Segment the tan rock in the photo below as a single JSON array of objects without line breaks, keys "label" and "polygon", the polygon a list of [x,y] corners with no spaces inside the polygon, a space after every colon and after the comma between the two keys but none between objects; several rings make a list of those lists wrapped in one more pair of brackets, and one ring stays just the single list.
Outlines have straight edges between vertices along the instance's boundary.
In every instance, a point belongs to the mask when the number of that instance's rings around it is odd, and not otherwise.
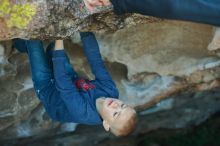
[{"label": "tan rock", "polygon": [[216,49],[220,49],[220,28],[215,28],[214,31],[214,36],[211,42],[208,46],[208,50],[213,51],[218,50]]},{"label": "tan rock", "polygon": [[100,43],[101,47],[102,54],[111,62],[118,62],[126,65],[128,69],[128,78],[138,73],[143,72],[156,73],[162,75],[169,75],[180,76],[189,75],[197,70],[202,70],[204,66],[210,66],[206,64],[212,63],[218,65],[219,58],[216,56],[210,56],[209,52],[206,49],[207,46],[212,37],[212,27],[205,25],[194,24],[185,22],[169,21],[161,21],[163,22],[149,24],[145,25],[137,25],[128,29],[118,30],[116,33],[107,35],[106,34],[98,35],[98,39]]}]

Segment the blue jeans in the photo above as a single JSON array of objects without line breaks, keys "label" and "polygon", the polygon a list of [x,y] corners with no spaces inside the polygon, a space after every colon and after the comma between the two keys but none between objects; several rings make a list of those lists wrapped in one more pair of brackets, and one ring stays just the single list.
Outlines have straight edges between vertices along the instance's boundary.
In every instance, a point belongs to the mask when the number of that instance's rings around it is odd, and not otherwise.
[{"label": "blue jeans", "polygon": [[114,11],[118,14],[131,13],[139,13],[144,15],[153,16],[161,18],[180,20],[184,20],[189,21],[203,23],[219,26],[220,26],[220,0],[111,0],[112,3],[114,7]]},{"label": "blue jeans", "polygon": [[[32,77],[33,83],[37,94],[42,90],[44,90],[44,93],[50,94],[50,90],[55,90],[53,70],[52,59],[52,54],[54,46],[54,43],[50,43],[47,48],[45,53],[42,41],[36,40],[30,40],[14,39],[13,42],[13,47],[15,47],[18,51],[23,52],[27,52],[29,59]],[[71,65],[68,58],[67,60],[69,61],[64,64],[66,65],[66,70],[73,81],[79,77]],[[39,95],[37,96],[42,100],[43,100]],[[44,99],[45,97],[50,95],[44,95]]]}]

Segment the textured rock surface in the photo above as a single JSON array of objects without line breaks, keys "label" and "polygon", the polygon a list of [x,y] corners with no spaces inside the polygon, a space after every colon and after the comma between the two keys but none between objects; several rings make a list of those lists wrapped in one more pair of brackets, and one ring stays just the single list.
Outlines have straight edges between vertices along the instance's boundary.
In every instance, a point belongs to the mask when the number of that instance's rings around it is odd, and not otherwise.
[{"label": "textured rock surface", "polygon": [[[137,21],[140,17],[135,15],[131,17],[122,16],[123,23],[112,24],[108,21],[115,16],[108,14],[100,14],[109,16],[111,18],[102,20],[107,16],[95,16],[92,18],[85,18],[86,20],[95,19],[100,19],[96,25],[91,25],[86,29],[92,29],[100,31],[114,30],[114,33],[97,33],[97,37],[100,45],[102,55],[110,72],[115,80],[120,91],[120,98],[129,104],[133,105],[139,112],[139,125],[134,135],[142,134],[154,129],[161,128],[181,128],[193,125],[198,125],[214,113],[220,110],[219,104],[220,100],[220,83],[219,79],[220,73],[220,60],[218,55],[207,51],[207,47],[212,39],[212,27],[210,26],[183,22],[157,20],[142,24],[146,20]],[[12,145],[16,143],[19,145],[50,145],[52,146],[61,144],[65,145],[102,145],[102,141],[108,139],[113,140],[115,139],[98,126],[78,126],[76,132],[67,133],[75,129],[76,124],[62,124],[54,122],[50,120],[36,96],[33,90],[27,56],[11,49],[11,41],[0,42],[0,106],[0,144],[5,144]],[[10,31],[17,33],[0,38],[9,39],[16,36],[25,37],[65,37],[70,35],[77,30],[76,26],[85,26],[81,23],[84,19],[77,21],[67,27],[67,23],[62,19],[69,19],[63,11],[66,11],[59,4],[62,1],[56,1],[57,5],[52,6],[51,11],[52,13],[56,6],[57,14],[64,13],[58,18],[49,19],[41,29],[39,24],[34,25],[39,28],[32,27],[23,29],[14,28]],[[74,34],[70,40],[66,40],[65,45],[66,50],[71,59],[71,62],[75,68],[82,76],[93,77],[82,51],[79,41],[78,34]],[[45,1],[35,1],[47,7],[52,1]],[[28,141],[25,139],[12,142],[11,139],[23,138],[29,137]],[[69,6],[69,1],[61,4]],[[108,22],[109,26],[102,26],[102,24]],[[67,28],[72,31],[64,30],[61,28]],[[32,34],[34,29],[36,29],[36,34]],[[54,15],[49,15],[46,19],[50,18]],[[49,43],[45,41],[45,46]],[[125,29],[118,30],[120,27]],[[23,1],[16,1],[20,3]]]},{"label": "textured rock surface", "polygon": [[[146,25],[137,25],[131,28],[117,31],[116,33],[108,35],[99,35],[99,39],[103,55],[111,62],[117,62],[126,66],[127,70],[127,77],[129,81],[125,80],[121,80],[122,92],[121,98],[125,100],[132,105],[143,107],[147,108],[145,104],[153,100],[157,99],[157,101],[164,97],[189,87],[195,83],[209,82],[219,77],[218,72],[211,72],[212,68],[219,66],[219,57],[212,54],[206,49],[212,37],[212,28],[208,26],[188,23],[181,23],[173,21],[165,21],[158,23],[154,23]],[[202,75],[197,75],[202,72]]]},{"label": "textured rock surface", "polygon": [[68,37],[78,30],[106,31],[115,31],[121,28],[128,27],[137,23],[142,23],[158,21],[157,19],[145,17],[138,15],[131,15],[117,16],[110,12],[112,9],[111,7],[97,8],[93,13],[103,12],[100,14],[96,14],[91,18],[91,13],[87,11],[82,0],[31,0],[27,1],[19,0],[0,0],[0,40],[7,40],[18,37],[23,38],[40,38],[42,39],[62,37],[63,38]]}]

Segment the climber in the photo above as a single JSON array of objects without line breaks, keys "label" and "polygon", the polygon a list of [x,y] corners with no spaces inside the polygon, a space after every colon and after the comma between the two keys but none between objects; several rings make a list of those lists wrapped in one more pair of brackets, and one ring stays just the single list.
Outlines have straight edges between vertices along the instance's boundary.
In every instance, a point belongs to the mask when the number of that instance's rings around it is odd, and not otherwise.
[{"label": "climber", "polygon": [[209,24],[217,26],[220,26],[220,0],[83,0],[88,10],[92,12],[95,7],[100,6],[107,6],[112,4],[114,9],[115,14],[134,13],[139,13],[145,15],[157,17],[164,18],[168,19],[183,20],[201,23]]},{"label": "climber", "polygon": [[79,77],[70,64],[69,60],[64,50],[63,41],[61,40],[56,40],[55,44],[51,43],[47,48],[45,54],[42,42],[37,40],[31,40],[13,39],[13,47],[22,52],[27,52],[29,59],[33,82],[36,93],[38,97],[43,104],[48,114],[53,120],[63,122],[71,122],[91,125],[102,124],[105,130],[111,132],[117,136],[125,136],[134,130],[136,124],[137,118],[135,110],[130,106],[125,104],[118,99],[119,94],[115,84],[105,67],[100,55],[98,43],[93,33],[89,32],[80,33],[82,42],[83,44],[84,52],[91,67],[92,72],[95,76],[95,80],[89,80]]}]

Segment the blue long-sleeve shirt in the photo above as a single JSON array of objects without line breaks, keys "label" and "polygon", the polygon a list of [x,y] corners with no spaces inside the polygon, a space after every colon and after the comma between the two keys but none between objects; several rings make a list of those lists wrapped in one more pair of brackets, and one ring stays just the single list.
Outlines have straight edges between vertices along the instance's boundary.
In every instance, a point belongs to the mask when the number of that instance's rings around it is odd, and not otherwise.
[{"label": "blue long-sleeve shirt", "polygon": [[67,59],[65,52],[62,50],[58,50],[53,52],[53,66],[55,82],[55,87],[57,91],[53,93],[50,97],[50,101],[45,107],[50,117],[55,120],[65,122],[71,122],[94,125],[95,124],[101,124],[102,120],[96,108],[96,99],[102,97],[107,97],[118,98],[118,91],[115,84],[112,79],[105,67],[100,54],[98,44],[93,33],[81,33],[81,37],[85,54],[90,65],[93,73],[95,76],[95,80],[89,81],[89,84],[93,85],[93,88],[86,90],[82,90],[78,89],[75,83],[67,73],[65,69],[65,63]]},{"label": "blue long-sleeve shirt", "polygon": [[191,21],[196,22],[209,24],[213,25],[220,26],[220,0],[111,0],[112,3],[114,7],[114,11],[118,14],[131,13],[139,13],[145,15],[153,16],[163,18],[181,20]]}]

